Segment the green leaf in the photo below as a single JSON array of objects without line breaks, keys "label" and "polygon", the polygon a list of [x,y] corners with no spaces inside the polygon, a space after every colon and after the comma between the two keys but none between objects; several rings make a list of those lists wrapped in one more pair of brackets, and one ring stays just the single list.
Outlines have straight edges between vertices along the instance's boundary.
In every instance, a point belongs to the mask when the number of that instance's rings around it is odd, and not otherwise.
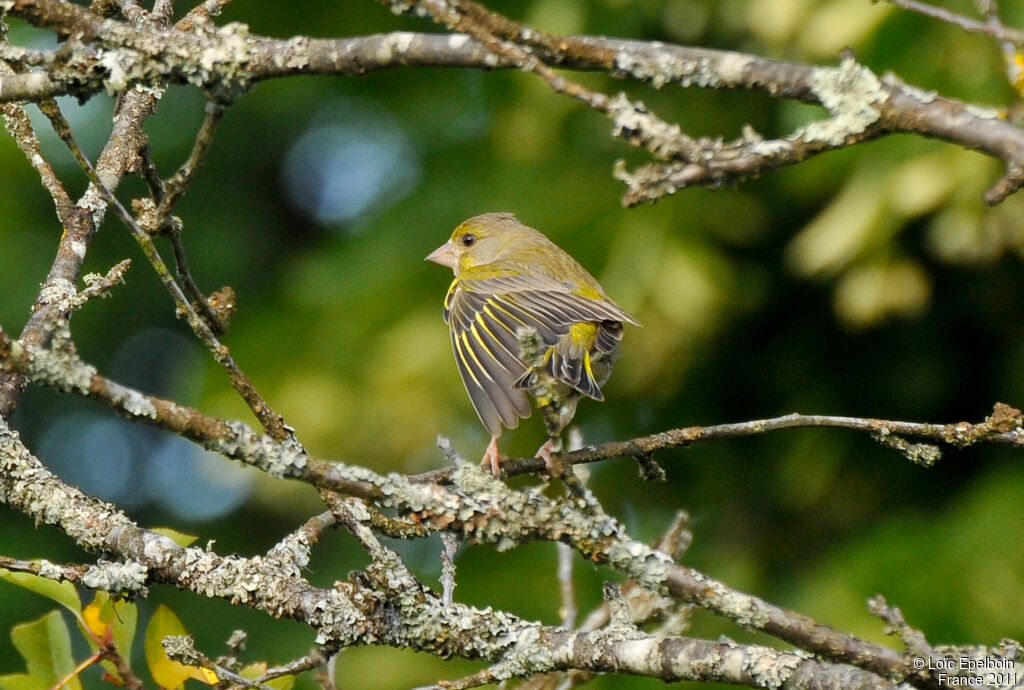
[{"label": "green leaf", "polygon": [[[15,625],[11,632],[12,643],[25,660],[29,678],[42,682],[46,687],[53,687],[68,677],[76,667],[71,651],[71,641],[68,626],[59,611],[52,612],[32,622]],[[64,687],[73,690],[81,690],[81,683],[77,677],[72,677]]]},{"label": "green leaf", "polygon": [[28,573],[17,573],[4,569],[0,569],[0,578],[18,586],[51,599],[76,614],[81,612],[81,602],[75,587],[70,581],[58,581]]},{"label": "green leaf", "polygon": [[151,528],[151,531],[169,538],[181,547],[187,547],[198,540],[198,536],[191,535],[180,532],[170,528],[163,527]]},{"label": "green leaf", "polygon": [[12,674],[10,675],[0,676],[0,690],[49,690],[49,687],[41,680],[25,674]]}]

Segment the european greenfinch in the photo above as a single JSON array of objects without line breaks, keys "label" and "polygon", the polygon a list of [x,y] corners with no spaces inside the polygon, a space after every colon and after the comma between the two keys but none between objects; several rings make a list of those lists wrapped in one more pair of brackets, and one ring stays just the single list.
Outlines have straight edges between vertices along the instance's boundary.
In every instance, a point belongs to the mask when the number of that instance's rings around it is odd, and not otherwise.
[{"label": "european greenfinch", "polygon": [[538,453],[551,467],[551,450],[558,449],[561,430],[571,421],[581,396],[603,401],[602,387],[611,373],[623,332],[623,322],[640,325],[607,296],[601,286],[577,261],[535,229],[525,226],[511,213],[488,213],[471,218],[456,227],[449,240],[425,259],[453,269],[455,276],[445,298],[443,316],[449,328],[457,368],[479,418],[492,437],[483,461],[499,476],[501,456],[496,445],[503,428],[513,428],[532,412],[527,393],[531,394],[543,415],[549,439]]}]

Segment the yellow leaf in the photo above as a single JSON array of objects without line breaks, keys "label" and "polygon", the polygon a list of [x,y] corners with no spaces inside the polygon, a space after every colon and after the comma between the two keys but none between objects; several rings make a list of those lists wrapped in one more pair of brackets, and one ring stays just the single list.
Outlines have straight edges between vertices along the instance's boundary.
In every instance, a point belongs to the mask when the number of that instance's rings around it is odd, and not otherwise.
[{"label": "yellow leaf", "polygon": [[164,637],[186,635],[187,631],[178,617],[166,606],[160,605],[154,614],[147,627],[145,638],[145,652],[147,663],[154,681],[162,687],[176,690],[183,687],[185,680],[194,679],[209,685],[217,684],[218,679],[215,673],[207,669],[182,664],[167,657],[163,645]]},{"label": "yellow leaf", "polygon": [[191,677],[209,685],[216,685],[219,681],[217,675],[211,670],[206,668],[185,666],[184,668],[189,669]]},{"label": "yellow leaf", "polygon": [[94,601],[85,608],[82,613],[82,618],[85,625],[88,630],[101,640],[105,637],[108,627],[108,620],[104,620],[103,613],[103,603]]}]

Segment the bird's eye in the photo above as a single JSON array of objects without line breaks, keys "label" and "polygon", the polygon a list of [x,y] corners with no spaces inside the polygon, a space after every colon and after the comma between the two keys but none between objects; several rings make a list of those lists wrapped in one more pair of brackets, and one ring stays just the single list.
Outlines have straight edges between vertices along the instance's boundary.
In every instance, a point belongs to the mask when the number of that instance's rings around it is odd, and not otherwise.
[{"label": "bird's eye", "polygon": [[465,233],[460,239],[462,246],[469,247],[473,245],[476,240],[476,236],[471,233]]}]

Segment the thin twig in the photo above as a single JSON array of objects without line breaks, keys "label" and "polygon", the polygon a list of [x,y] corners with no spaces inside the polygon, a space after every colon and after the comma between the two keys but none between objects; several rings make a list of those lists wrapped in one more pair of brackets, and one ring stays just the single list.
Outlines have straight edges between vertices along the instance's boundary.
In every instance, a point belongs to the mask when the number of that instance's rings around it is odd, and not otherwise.
[{"label": "thin twig", "polygon": [[305,671],[320,668],[326,665],[331,655],[327,654],[322,649],[315,649],[305,656],[285,664],[270,668],[254,680],[261,683],[285,676],[292,675],[296,675]]},{"label": "thin twig", "polygon": [[495,55],[539,76],[553,92],[570,97],[607,116],[615,122],[614,132],[633,146],[645,149],[660,159],[679,158],[692,162],[700,161],[702,148],[700,143],[682,133],[679,127],[661,120],[642,104],[630,102],[622,93],[612,99],[604,93],[593,91],[557,73],[536,54],[520,45],[520,41],[546,47],[558,45],[555,39],[534,28],[514,22],[470,0],[378,0],[384,3],[409,9],[416,7],[424,9],[435,21],[456,31],[468,34],[480,42]]},{"label": "thin twig", "polygon": [[[647,455],[656,451],[689,446],[695,443],[759,435],[785,429],[808,428],[834,428],[866,432],[879,441],[892,447],[894,438],[909,437],[931,440],[954,448],[962,448],[981,441],[1024,445],[1024,417],[1021,412],[1008,405],[996,403],[992,415],[978,423],[960,422],[944,424],[922,423],[879,419],[792,413],[780,417],[708,426],[684,427],[624,441],[613,441],[597,446],[588,446],[562,456],[566,464],[592,463],[613,458]],[[543,460],[536,458],[517,458],[502,462],[503,476],[542,472],[545,468]],[[432,483],[448,480],[453,472],[449,467],[412,476],[412,481]],[[934,463],[935,456],[926,454],[926,458]]]},{"label": "thin twig", "polygon": [[185,31],[189,31],[193,29],[197,23],[207,21],[212,17],[218,16],[225,7],[230,4],[231,0],[206,0],[192,9],[177,23],[176,28]]},{"label": "thin twig", "polygon": [[[28,114],[21,105],[6,103],[0,105],[0,112],[3,116],[5,126],[26,158],[39,175],[42,186],[50,195],[54,203],[58,219],[67,228],[74,204],[49,162],[42,156],[39,140],[31,124]],[[0,74],[13,73],[0,62]]]},{"label": "thin twig", "polygon": [[204,668],[213,671],[219,680],[229,681],[247,688],[255,688],[259,690],[274,690],[269,686],[257,681],[245,678],[232,670],[218,664],[196,649],[193,640],[186,636],[170,636],[164,638],[162,642],[168,658],[174,661],[191,666]]},{"label": "thin twig", "polygon": [[868,600],[868,608],[871,613],[885,622],[889,627],[888,633],[896,635],[904,645],[909,653],[917,657],[930,658],[937,656],[934,649],[925,636],[923,632],[910,626],[906,621],[901,610],[897,607],[890,606],[883,595],[878,595]]},{"label": "thin twig", "polygon": [[152,157],[152,153],[148,143],[139,151],[141,176],[149,188],[151,197],[159,205],[164,195],[164,183],[160,175],[155,162]]},{"label": "thin twig", "polygon": [[152,200],[140,200],[133,202],[133,206],[140,218],[139,224],[151,233],[166,236],[171,244],[175,263],[176,273],[186,293],[192,300],[195,307],[215,335],[223,335],[227,329],[229,314],[220,312],[211,305],[211,299],[200,290],[189,267],[183,241],[183,228],[180,220],[171,215],[173,208],[191,186],[193,176],[208,152],[214,135],[226,109],[226,105],[211,100],[206,103],[204,120],[197,134],[189,156],[175,174],[165,181],[159,177],[147,147],[142,156],[143,175],[150,187]]},{"label": "thin twig", "polygon": [[578,611],[576,600],[573,572],[573,567],[575,555],[574,550],[567,544],[556,542],[557,556],[557,577],[559,585],[561,604],[559,611],[560,621],[563,627],[571,630],[575,628]]},{"label": "thin twig", "polygon": [[447,606],[454,602],[454,590],[456,586],[456,574],[455,557],[460,541],[454,533],[442,532],[441,536],[442,548],[441,555],[442,571],[440,580],[442,587],[442,600]]},{"label": "thin twig", "polygon": [[28,573],[57,581],[62,580],[77,582],[90,566],[79,564],[55,564],[44,559],[36,561],[26,561],[5,556],[0,556],[0,568],[16,572]]},{"label": "thin twig", "polygon": [[987,35],[1020,46],[1024,46],[1024,32],[1006,27],[1000,22],[987,21],[983,22],[934,5],[916,0],[884,0],[902,9],[945,22],[956,26],[967,32]]},{"label": "thin twig", "polygon": [[189,156],[176,173],[167,180],[164,185],[165,194],[162,199],[158,200],[157,214],[158,218],[163,219],[171,212],[176,204],[185,193],[191,184],[193,176],[206,156],[212,143],[214,135],[223,118],[226,108],[224,104],[208,99],[205,109],[204,119],[196,136]]},{"label": "thin twig", "polygon": [[111,208],[137,241],[176,304],[178,315],[183,316],[216,360],[227,372],[232,386],[240,395],[269,434],[278,441],[288,440],[297,443],[281,416],[276,413],[257,391],[249,378],[237,365],[226,346],[221,343],[206,322],[201,318],[171,274],[149,235],[105,186],[94,168],[78,145],[68,122],[56,107],[47,107],[42,110],[51,121],[58,136],[63,140],[93,184],[106,199]]}]

